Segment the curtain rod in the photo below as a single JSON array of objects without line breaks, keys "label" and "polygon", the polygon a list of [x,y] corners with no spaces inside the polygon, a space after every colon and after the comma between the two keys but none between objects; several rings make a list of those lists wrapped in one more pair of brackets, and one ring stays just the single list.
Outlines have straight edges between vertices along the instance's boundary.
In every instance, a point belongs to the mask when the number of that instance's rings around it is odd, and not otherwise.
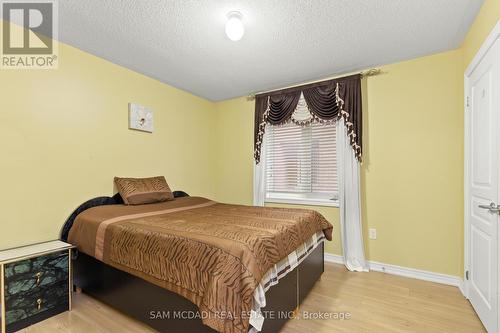
[{"label": "curtain rod", "polygon": [[247,100],[251,101],[255,99],[255,96],[261,94],[265,93],[269,93],[280,90],[289,88],[298,87],[300,86],[318,82],[349,76],[357,74],[359,74],[363,77],[366,77],[378,75],[382,73],[381,69],[377,68],[372,68],[365,71],[363,71],[355,73],[344,74],[324,79],[306,82],[289,86],[284,88],[273,89],[271,90],[254,93],[247,96]]}]

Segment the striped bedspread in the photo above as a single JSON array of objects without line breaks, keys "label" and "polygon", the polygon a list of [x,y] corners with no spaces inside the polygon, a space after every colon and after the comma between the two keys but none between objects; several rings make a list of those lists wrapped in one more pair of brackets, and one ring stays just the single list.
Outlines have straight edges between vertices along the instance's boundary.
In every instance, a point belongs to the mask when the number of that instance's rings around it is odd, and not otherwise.
[{"label": "striped bedspread", "polygon": [[83,212],[78,216],[69,234],[69,242],[78,246],[79,250],[117,268],[184,296],[199,307],[204,324],[222,333],[247,333],[249,329],[249,317],[252,307],[254,293],[268,270],[290,254],[319,231],[323,231],[326,238],[331,241],[332,226],[323,216],[312,210],[259,207],[223,204],[199,197],[187,197],[161,203],[135,206],[115,205],[94,207]]}]

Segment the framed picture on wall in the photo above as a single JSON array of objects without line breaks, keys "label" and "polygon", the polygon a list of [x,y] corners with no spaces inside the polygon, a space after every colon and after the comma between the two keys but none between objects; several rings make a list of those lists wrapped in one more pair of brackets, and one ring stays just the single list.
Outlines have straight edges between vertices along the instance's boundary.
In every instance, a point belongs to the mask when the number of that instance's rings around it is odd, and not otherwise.
[{"label": "framed picture on wall", "polygon": [[129,103],[129,129],[137,130],[152,133],[154,128],[153,123],[153,112],[150,108],[137,104]]}]

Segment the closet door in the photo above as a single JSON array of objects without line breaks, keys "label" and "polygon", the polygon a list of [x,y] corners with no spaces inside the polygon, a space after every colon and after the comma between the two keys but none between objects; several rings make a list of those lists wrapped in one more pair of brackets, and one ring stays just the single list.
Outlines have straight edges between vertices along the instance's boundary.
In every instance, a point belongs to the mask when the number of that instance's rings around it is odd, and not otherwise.
[{"label": "closet door", "polygon": [[471,73],[466,79],[467,87],[466,134],[466,195],[465,199],[466,235],[466,254],[467,258],[466,285],[470,301],[485,326],[489,332],[498,332],[498,230],[500,206],[499,194],[500,118],[500,42],[496,41]]}]

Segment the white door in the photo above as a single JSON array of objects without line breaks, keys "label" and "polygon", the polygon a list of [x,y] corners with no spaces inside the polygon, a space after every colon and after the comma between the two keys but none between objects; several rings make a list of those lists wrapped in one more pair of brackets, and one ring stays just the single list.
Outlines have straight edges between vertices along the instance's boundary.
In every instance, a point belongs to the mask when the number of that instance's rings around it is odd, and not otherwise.
[{"label": "white door", "polygon": [[498,255],[498,232],[500,204],[499,192],[500,118],[500,42],[496,41],[472,72],[466,79],[467,88],[466,131],[466,203],[466,234],[466,244],[468,259],[466,278],[469,299],[488,332],[498,332]]}]

